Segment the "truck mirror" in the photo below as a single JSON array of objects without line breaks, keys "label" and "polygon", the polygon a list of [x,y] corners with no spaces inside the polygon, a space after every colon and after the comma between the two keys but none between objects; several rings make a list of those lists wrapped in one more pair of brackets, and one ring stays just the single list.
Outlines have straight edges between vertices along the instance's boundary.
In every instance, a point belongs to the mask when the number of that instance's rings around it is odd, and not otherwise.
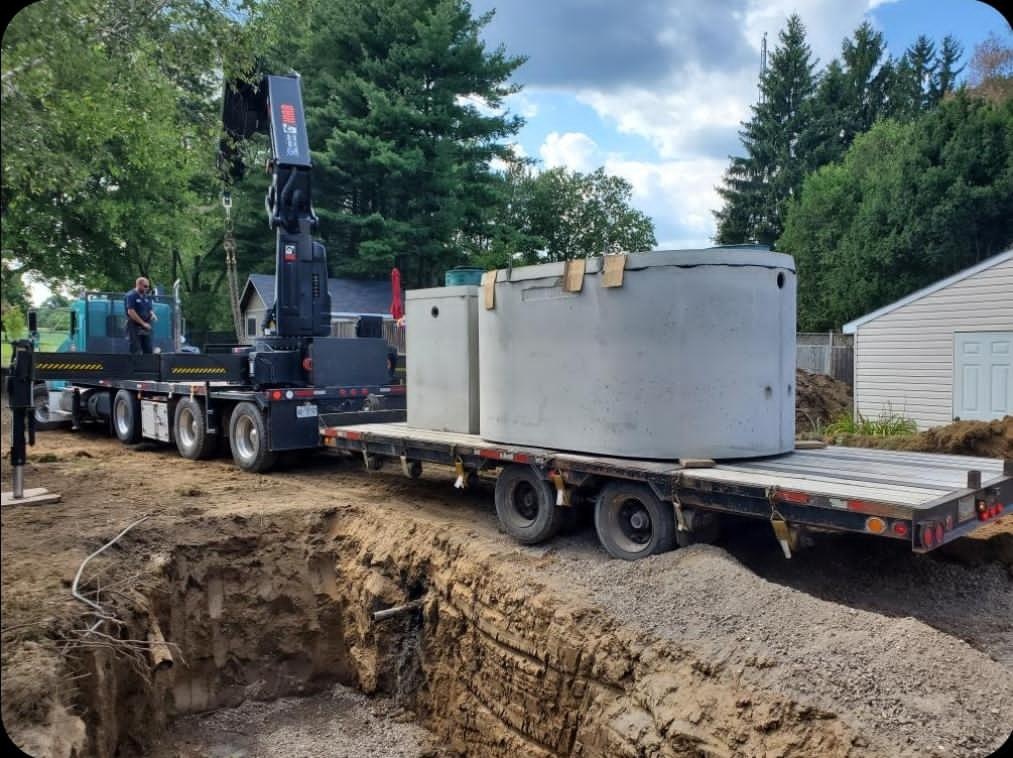
[{"label": "truck mirror", "polygon": [[34,334],[38,331],[37,318],[37,311],[31,308],[28,312],[28,330],[30,334]]},{"label": "truck mirror", "polygon": [[77,314],[75,310],[71,310],[70,315],[70,322],[69,329],[70,335],[74,335],[77,331]]}]

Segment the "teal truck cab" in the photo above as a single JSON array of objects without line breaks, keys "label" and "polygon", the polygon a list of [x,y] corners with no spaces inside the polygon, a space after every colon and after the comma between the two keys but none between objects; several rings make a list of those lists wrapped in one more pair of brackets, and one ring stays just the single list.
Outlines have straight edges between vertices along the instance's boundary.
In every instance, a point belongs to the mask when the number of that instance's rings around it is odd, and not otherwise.
[{"label": "teal truck cab", "polygon": [[[129,344],[125,333],[126,321],[123,293],[85,292],[69,305],[70,316],[68,332],[56,352],[81,353],[120,354],[129,353]],[[153,324],[152,340],[154,352],[170,352],[193,351],[185,346],[177,287],[170,297],[156,293],[153,297],[153,310],[157,320]],[[38,382],[34,387],[33,398],[36,427],[41,430],[54,428],[71,420],[70,400],[63,392],[67,381]],[[31,336],[38,347],[38,333]]]}]

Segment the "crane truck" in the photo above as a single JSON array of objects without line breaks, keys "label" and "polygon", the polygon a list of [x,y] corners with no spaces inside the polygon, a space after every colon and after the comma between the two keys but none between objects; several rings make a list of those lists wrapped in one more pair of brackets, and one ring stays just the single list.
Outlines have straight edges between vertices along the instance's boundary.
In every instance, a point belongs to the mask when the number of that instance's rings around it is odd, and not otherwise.
[{"label": "crane truck", "polygon": [[[93,353],[35,353],[29,341],[15,342],[8,392],[14,415],[12,458],[16,496],[22,486],[27,443],[35,440],[30,389],[38,380],[62,380],[75,427],[92,418],[109,424],[120,441],[131,444],[143,438],[175,443],[180,455],[194,460],[212,455],[219,440],[227,439],[236,465],[251,473],[269,470],[279,452],[322,448],[362,458],[368,470],[396,460],[407,477],[418,478],[425,463],[453,467],[456,487],[474,486],[481,472],[495,475],[495,504],[502,530],[524,545],[550,540],[578,509],[592,509],[598,538],[610,555],[631,561],[689,543],[714,541],[724,516],[741,516],[766,520],[787,558],[797,549],[805,530],[852,532],[902,541],[917,553],[931,551],[1013,510],[1013,460],[816,446],[762,459],[737,461],[637,460],[493,443],[474,435],[410,428],[405,422],[406,387],[396,379],[383,338],[330,338],[325,247],[311,237],[318,224],[311,205],[310,158],[298,77],[267,76],[258,86],[242,85],[226,90],[223,122],[232,141],[267,129],[271,145],[271,184],[267,194],[268,223],[276,230],[276,305],[273,334],[227,353],[132,355]],[[232,173],[243,170],[226,144],[223,163]]]}]

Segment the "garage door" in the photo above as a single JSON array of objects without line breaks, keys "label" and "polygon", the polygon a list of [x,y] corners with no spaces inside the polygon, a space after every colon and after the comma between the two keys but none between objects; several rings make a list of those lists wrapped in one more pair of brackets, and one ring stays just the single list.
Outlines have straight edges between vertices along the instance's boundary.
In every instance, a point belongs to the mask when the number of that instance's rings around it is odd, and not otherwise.
[{"label": "garage door", "polygon": [[953,407],[954,417],[966,420],[991,420],[1013,413],[1013,332],[981,332],[977,333],[956,333],[955,340],[954,390]]}]

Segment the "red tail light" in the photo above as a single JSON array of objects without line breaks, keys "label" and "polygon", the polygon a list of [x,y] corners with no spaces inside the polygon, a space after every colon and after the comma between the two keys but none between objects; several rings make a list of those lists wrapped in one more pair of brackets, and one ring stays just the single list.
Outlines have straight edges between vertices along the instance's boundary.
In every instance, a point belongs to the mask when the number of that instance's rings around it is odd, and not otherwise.
[{"label": "red tail light", "polygon": [[992,517],[998,516],[1002,512],[1003,508],[1001,504],[997,503],[993,506],[992,513]]},{"label": "red tail light", "polygon": [[892,525],[892,529],[895,535],[902,537],[906,537],[909,531],[908,524],[903,521],[895,521]]},{"label": "red tail light", "polygon": [[940,523],[935,526],[935,540],[937,544],[942,544],[945,534],[943,525]]},{"label": "red tail light", "polygon": [[921,527],[921,540],[923,547],[930,548],[934,546],[936,542],[935,530],[932,524],[926,524]]}]

